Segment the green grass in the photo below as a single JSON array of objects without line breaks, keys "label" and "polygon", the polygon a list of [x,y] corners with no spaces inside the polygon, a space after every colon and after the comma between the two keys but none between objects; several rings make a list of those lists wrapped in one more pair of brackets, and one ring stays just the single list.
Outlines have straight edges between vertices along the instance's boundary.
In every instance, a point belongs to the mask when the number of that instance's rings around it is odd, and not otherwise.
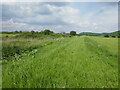
[{"label": "green grass", "polygon": [[8,38],[13,37],[14,37],[18,35],[19,34],[0,34],[0,37],[3,38],[10,37]]},{"label": "green grass", "polygon": [[118,39],[120,38],[101,38],[103,39],[99,38],[95,37],[97,38],[92,38],[95,40],[99,43],[105,46],[107,49],[113,53],[118,54]]},{"label": "green grass", "polygon": [[[109,40],[106,40],[106,38],[90,37],[73,37],[71,38],[61,39],[51,40],[44,42],[42,42],[38,41],[37,47],[34,52],[34,50],[24,55],[19,59],[15,61],[13,60],[6,63],[2,65],[3,73],[3,80],[2,82],[3,88],[117,88],[118,86],[118,69],[117,50],[116,45],[119,43],[115,42],[118,40],[110,38]],[[30,45],[34,45],[35,43],[34,41],[30,43]],[[110,43],[112,44],[106,44],[106,42]],[[116,49],[112,49],[112,47],[115,47]]]}]

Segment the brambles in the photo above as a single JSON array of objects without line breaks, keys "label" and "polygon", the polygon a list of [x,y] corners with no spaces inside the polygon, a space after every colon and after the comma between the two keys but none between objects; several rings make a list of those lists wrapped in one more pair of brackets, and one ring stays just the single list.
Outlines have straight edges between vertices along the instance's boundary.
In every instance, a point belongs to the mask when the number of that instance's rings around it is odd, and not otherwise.
[{"label": "brambles", "polygon": [[2,59],[6,60],[10,60],[14,59],[15,55],[20,55],[26,52],[30,52],[38,47],[36,46],[38,45],[32,45],[31,42],[21,41],[14,41],[12,42],[3,42],[2,45]]}]

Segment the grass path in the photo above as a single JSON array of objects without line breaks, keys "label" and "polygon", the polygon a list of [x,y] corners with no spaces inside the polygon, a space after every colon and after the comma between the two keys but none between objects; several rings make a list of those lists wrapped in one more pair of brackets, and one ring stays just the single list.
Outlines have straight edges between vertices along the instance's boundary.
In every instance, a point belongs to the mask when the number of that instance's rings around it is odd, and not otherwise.
[{"label": "grass path", "polygon": [[109,51],[107,47],[103,44],[98,42],[96,38],[82,37],[73,37],[75,38],[70,38],[58,40],[50,41],[43,47],[38,48],[37,52],[32,55],[23,57],[22,60],[6,63],[8,64],[3,65],[3,87],[8,88],[12,87],[12,88],[16,87],[23,88],[46,88],[44,87],[51,88],[79,88],[108,88],[112,88],[118,87],[118,72],[117,66],[118,68],[117,61],[117,55]]}]

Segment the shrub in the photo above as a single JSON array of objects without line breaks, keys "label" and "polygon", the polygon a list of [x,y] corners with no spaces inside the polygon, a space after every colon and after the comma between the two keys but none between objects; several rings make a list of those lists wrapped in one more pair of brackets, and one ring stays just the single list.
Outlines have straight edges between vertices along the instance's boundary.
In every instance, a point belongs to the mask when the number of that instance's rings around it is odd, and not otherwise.
[{"label": "shrub", "polygon": [[3,46],[2,49],[2,58],[8,60],[12,60],[12,57],[13,59],[16,54],[18,55],[22,55],[21,54],[27,51],[29,52],[37,48],[37,46],[36,45],[32,45],[32,43],[30,46],[30,42],[23,41],[25,42],[22,41],[18,42],[19,41],[15,41],[11,42],[3,42],[2,45]]},{"label": "shrub", "polygon": [[70,35],[76,36],[74,35],[76,35],[76,31],[70,31]]},{"label": "shrub", "polygon": [[6,35],[6,38],[8,38],[8,35]]},{"label": "shrub", "polygon": [[117,36],[110,36],[114,38]]},{"label": "shrub", "polygon": [[109,37],[109,35],[104,35],[104,37]]},{"label": "shrub", "polygon": [[117,37],[120,38],[120,36]]},{"label": "shrub", "polygon": [[53,33],[54,33],[54,32],[47,29],[43,31],[44,35],[49,35]]}]

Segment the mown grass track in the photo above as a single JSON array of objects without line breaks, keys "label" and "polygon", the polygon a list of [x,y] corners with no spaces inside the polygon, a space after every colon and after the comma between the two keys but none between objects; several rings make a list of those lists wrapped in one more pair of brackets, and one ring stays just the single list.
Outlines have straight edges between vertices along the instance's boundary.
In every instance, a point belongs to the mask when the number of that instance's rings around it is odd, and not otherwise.
[{"label": "mown grass track", "polygon": [[[113,50],[109,49],[108,45],[106,46],[103,41],[99,43],[100,39],[105,40],[103,38],[99,38],[99,39],[91,37],[76,37],[72,38],[62,39],[48,41],[48,43],[45,43],[43,47],[38,47],[37,52],[28,56],[28,55],[24,56],[21,60],[11,62],[7,62],[9,63],[3,65],[3,88],[11,88],[9,87],[16,88],[44,88],[114,88],[118,87],[118,70],[117,53],[116,53],[112,52],[115,51],[116,52],[117,48]],[[116,43],[112,44],[114,47],[118,43],[114,42]]]}]

